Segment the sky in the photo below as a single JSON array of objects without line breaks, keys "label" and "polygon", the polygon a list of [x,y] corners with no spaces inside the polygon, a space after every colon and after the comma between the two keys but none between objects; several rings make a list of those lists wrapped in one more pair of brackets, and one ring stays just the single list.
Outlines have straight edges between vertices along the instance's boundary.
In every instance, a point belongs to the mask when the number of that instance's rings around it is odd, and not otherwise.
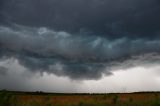
[{"label": "sky", "polygon": [[23,91],[38,91],[66,93],[98,93],[121,92],[155,91],[160,91],[160,19],[160,0],[1,0],[0,3],[0,89],[16,90]]}]

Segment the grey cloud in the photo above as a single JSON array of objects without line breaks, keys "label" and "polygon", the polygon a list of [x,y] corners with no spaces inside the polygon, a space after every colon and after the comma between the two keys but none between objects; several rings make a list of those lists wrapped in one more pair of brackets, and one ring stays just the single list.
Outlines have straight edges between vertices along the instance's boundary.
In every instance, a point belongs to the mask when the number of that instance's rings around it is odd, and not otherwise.
[{"label": "grey cloud", "polygon": [[[71,78],[72,79],[80,80],[87,79],[97,79],[101,78],[103,73],[105,70],[105,64],[99,63],[92,63],[76,61],[68,59],[63,59],[55,57],[56,58],[49,57],[51,58],[45,57],[39,57],[27,54],[28,55],[23,55],[19,54],[16,58],[19,60],[19,64],[25,67],[34,72],[41,72],[43,75],[43,72],[48,72],[46,73],[54,74],[58,76],[66,76]],[[111,75],[112,73],[108,71],[107,73],[106,71],[106,75]]]},{"label": "grey cloud", "polygon": [[112,39],[115,39],[123,37],[138,38],[157,38],[160,31],[160,12],[159,14],[160,8],[160,4],[159,0],[86,0],[47,0],[10,0],[1,0],[2,4],[1,3],[0,13],[6,23],[14,23],[24,25],[24,26],[41,27],[43,26],[52,28],[59,31],[63,30],[63,31],[71,33],[85,32],[89,32]]},{"label": "grey cloud", "polygon": [[131,55],[145,53],[155,52],[159,52],[160,50],[160,46],[159,39],[160,38],[151,40],[149,39],[132,39],[134,40],[125,37],[118,39],[114,40],[110,40],[106,38],[100,37],[95,35],[93,36],[86,36],[80,35],[80,34],[75,36],[66,32],[56,32],[56,31],[45,28],[35,28],[23,27],[19,26],[14,28],[6,27],[2,27],[1,25],[0,30],[0,39],[1,49],[4,50],[2,49],[8,50],[14,52],[30,53],[33,55],[48,57],[57,57],[63,59],[68,59],[76,61],[86,61],[90,62],[99,61],[99,62],[103,61],[112,60]]},{"label": "grey cloud", "polygon": [[[141,39],[143,38],[136,39],[132,39],[125,37],[120,38],[113,40],[108,39],[97,35],[90,36],[85,34],[85,36],[80,33],[76,35],[71,34],[63,31],[56,31],[43,27],[39,28],[29,27],[14,25],[14,27],[8,27],[0,26],[0,53],[1,57],[11,58],[12,57],[18,59],[19,63],[24,66],[30,70],[34,72],[46,72],[55,74],[59,76],[67,76],[73,79],[97,79],[101,78],[103,74],[107,75],[111,75],[113,69],[122,68],[126,68],[134,66],[134,63],[139,63],[143,64],[145,61],[149,63],[155,61],[157,58],[151,58],[159,56],[160,48],[160,39]],[[151,54],[151,56],[147,58],[143,59],[143,55],[146,57],[146,54]],[[138,58],[132,58],[135,56],[142,56]],[[156,62],[159,63],[158,57]],[[156,56],[153,54],[155,52]]]},{"label": "grey cloud", "polygon": [[[123,69],[125,71],[115,72],[114,76],[106,77],[102,76],[104,77],[100,80],[96,81],[91,80],[83,81],[73,81],[65,77],[59,77],[45,73],[41,77],[39,73],[34,74],[24,67],[18,63],[17,59],[11,58],[13,59],[0,60],[0,64],[2,67],[2,65],[8,68],[8,72],[6,76],[1,76],[0,74],[0,89],[14,90],[25,91],[34,91],[55,92],[59,92],[70,93],[77,92],[82,93],[87,92],[102,93],[121,92],[127,92],[148,91],[157,91],[160,89],[159,82],[159,68],[160,70],[159,64],[155,65],[152,66],[147,64],[148,67],[144,66],[141,65],[140,62],[136,62],[141,60],[150,61],[147,59],[158,60],[160,56],[155,54],[148,54],[148,55],[132,57],[132,58],[136,58],[140,60],[133,61],[129,60],[122,64],[129,63],[133,63],[133,62],[139,65],[135,67],[127,69]],[[118,62],[121,63],[123,62]],[[7,64],[10,63],[9,65]]]},{"label": "grey cloud", "polygon": [[133,67],[142,66],[146,68],[148,67],[151,68],[149,67],[154,67],[155,65],[159,65],[160,61],[160,54],[158,53],[148,53],[146,54],[134,55],[127,59],[122,60],[118,61],[112,61],[106,65],[108,66],[110,71],[114,71],[122,69],[125,69],[123,70]]},{"label": "grey cloud", "polygon": [[8,69],[2,66],[0,66],[0,75],[6,75],[7,73],[7,71]]}]

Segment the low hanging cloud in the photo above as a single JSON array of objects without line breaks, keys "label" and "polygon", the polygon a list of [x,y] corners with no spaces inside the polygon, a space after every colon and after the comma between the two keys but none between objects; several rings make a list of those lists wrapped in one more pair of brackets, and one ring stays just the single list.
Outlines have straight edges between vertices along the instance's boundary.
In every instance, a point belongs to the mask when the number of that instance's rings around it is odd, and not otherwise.
[{"label": "low hanging cloud", "polygon": [[38,28],[21,26],[19,25],[15,25],[11,27],[5,26],[0,26],[0,57],[4,59],[5,58],[14,58],[18,60],[20,64],[27,68],[31,71],[36,72],[46,72],[55,74],[59,76],[67,76],[73,79],[97,79],[101,78],[103,74],[107,75],[111,75],[114,68],[123,68],[132,67],[135,65],[141,64],[158,63],[160,59],[158,58],[160,50],[160,39],[151,39],[153,40],[142,38],[136,39],[132,39],[125,37],[112,40],[97,35],[87,36],[89,35],[84,35],[80,33],[76,35],[71,34],[63,31],[56,31],[43,27]]},{"label": "low hanging cloud", "polygon": [[[19,63],[21,65],[25,67],[32,72],[45,72],[57,75],[58,76],[67,76],[72,79],[97,79],[102,78],[103,75],[112,75],[113,70],[120,69],[142,65],[149,66],[153,64],[159,64],[160,42],[160,13],[159,15],[160,7],[160,2],[157,0],[86,0],[39,0],[0,0],[0,58],[5,60],[12,58],[16,59]],[[4,65],[0,69],[0,73],[3,74],[7,72]]]}]

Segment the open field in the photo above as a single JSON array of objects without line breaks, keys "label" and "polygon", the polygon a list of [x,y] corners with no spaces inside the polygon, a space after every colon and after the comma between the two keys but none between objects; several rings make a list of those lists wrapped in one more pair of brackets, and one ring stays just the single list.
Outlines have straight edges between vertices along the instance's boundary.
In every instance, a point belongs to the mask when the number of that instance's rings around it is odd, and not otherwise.
[{"label": "open field", "polygon": [[0,91],[0,106],[160,106],[160,92],[148,92],[130,93],[122,93],[100,94],[64,94],[52,93],[34,92],[16,92],[6,91],[2,90],[4,91]]}]

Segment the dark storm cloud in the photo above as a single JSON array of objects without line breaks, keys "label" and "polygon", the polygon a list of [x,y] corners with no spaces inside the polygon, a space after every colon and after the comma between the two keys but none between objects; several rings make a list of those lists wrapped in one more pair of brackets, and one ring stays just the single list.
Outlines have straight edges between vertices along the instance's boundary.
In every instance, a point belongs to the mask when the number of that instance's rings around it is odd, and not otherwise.
[{"label": "dark storm cloud", "polygon": [[44,72],[53,73],[60,76],[67,76],[73,79],[96,79],[101,78],[103,74],[108,75],[112,74],[112,67],[119,68],[124,68],[134,66],[132,62],[144,63],[142,62],[147,60],[150,64],[153,55],[144,61],[142,57],[134,59],[132,56],[143,55],[156,53],[159,57],[160,49],[160,12],[160,2],[157,0],[44,0],[0,0],[0,58],[17,58],[20,64],[35,72]]},{"label": "dark storm cloud", "polygon": [[[0,45],[1,49],[0,53],[2,58],[9,58],[13,57],[18,59],[19,63],[34,72],[46,72],[55,74],[61,76],[67,76],[73,79],[97,79],[102,77],[102,74],[108,75],[112,75],[112,68],[113,66],[121,68],[124,68],[124,63],[129,60],[134,60],[132,57],[138,55],[154,53],[158,54],[160,51],[160,39],[151,39],[153,40],[145,39],[132,39],[124,37],[114,40],[110,40],[106,38],[99,36],[94,35],[92,36],[86,35],[85,38],[82,34],[73,35],[69,33],[61,31],[56,31],[43,27],[39,28],[27,27],[16,25],[9,27],[0,26]],[[132,62],[129,62],[128,65],[126,64],[125,68],[132,66]],[[147,59],[151,61],[151,57]],[[135,60],[143,60],[140,58]]]},{"label": "dark storm cloud", "polygon": [[160,30],[160,4],[159,0],[86,0],[48,0],[1,0],[2,4],[1,11],[1,13],[7,22],[15,23],[23,25],[32,26],[39,26],[37,27],[46,26],[52,28],[56,30],[63,30],[72,33],[82,32],[89,31],[95,34],[102,35],[108,38],[120,38],[126,36],[134,38],[140,37],[151,38],[156,38]]}]

